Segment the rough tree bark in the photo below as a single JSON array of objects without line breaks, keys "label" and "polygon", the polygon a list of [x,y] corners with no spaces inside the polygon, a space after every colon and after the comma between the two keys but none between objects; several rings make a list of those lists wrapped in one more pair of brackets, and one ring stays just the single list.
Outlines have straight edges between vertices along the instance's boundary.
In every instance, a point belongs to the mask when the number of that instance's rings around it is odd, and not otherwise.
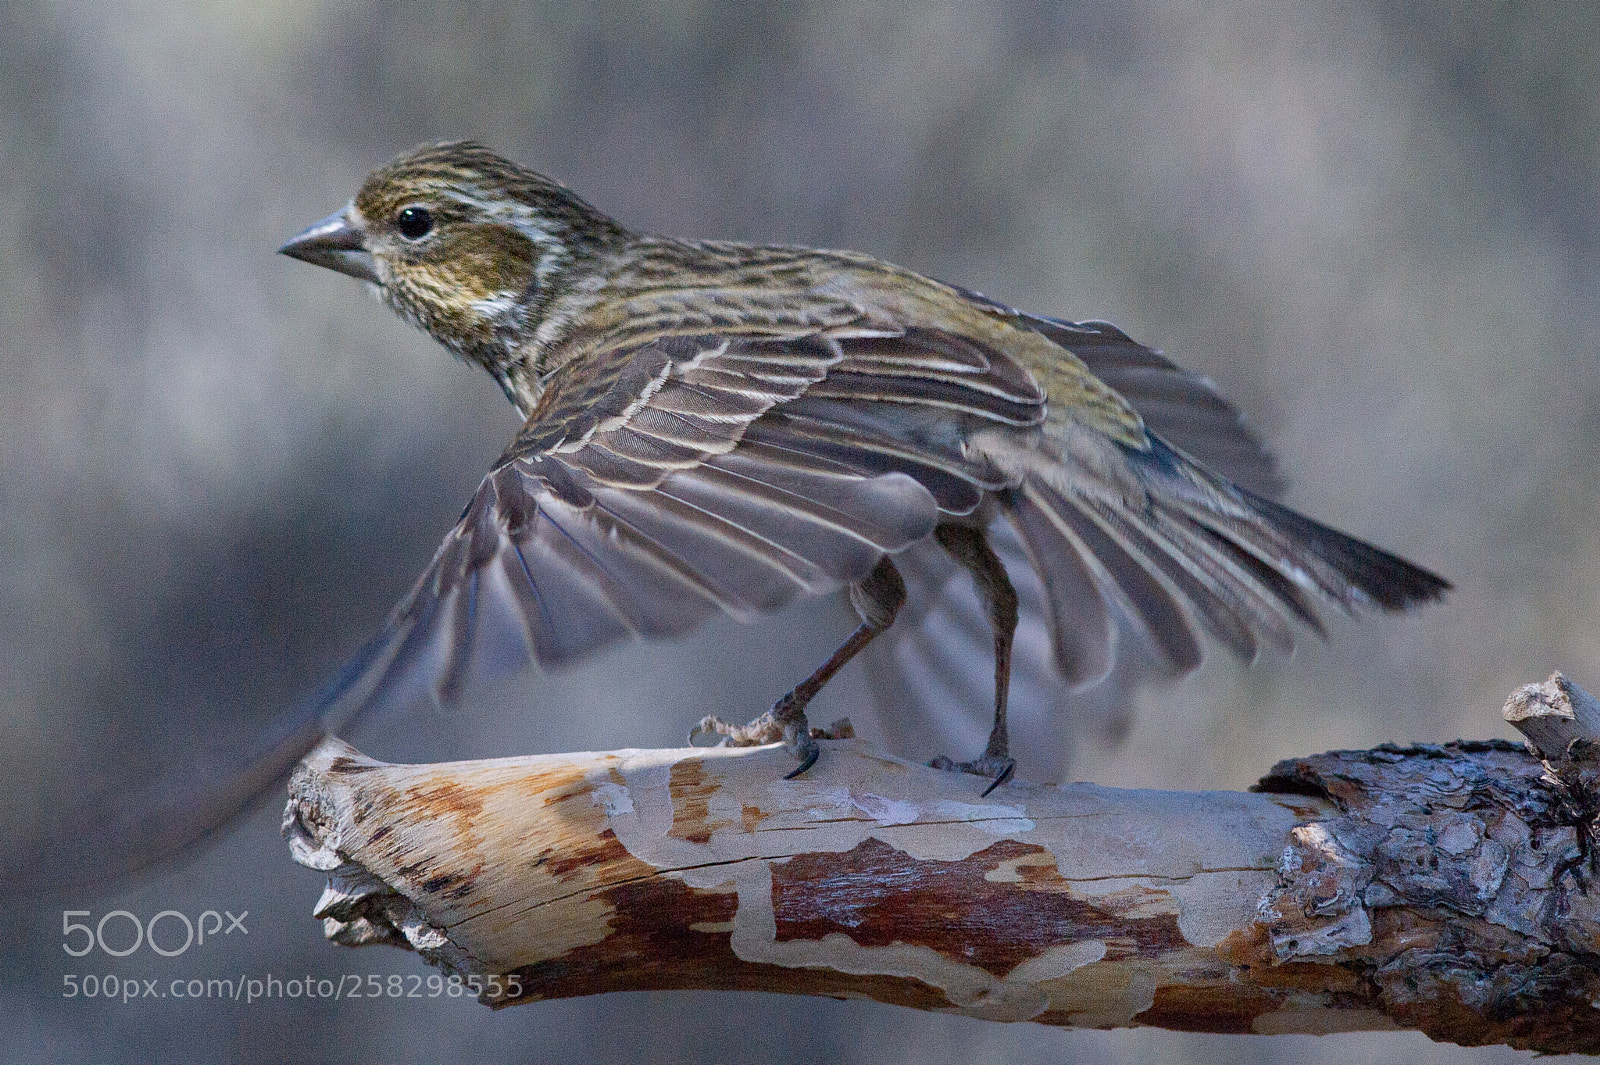
[{"label": "rough tree bark", "polygon": [[330,874],[316,911],[330,939],[347,945],[396,944],[461,977],[494,977],[481,997],[489,1006],[626,989],[747,989],[862,998],[996,1019],[1091,1027],[1147,1025],[1198,1031],[1274,1033],[1409,1028],[1458,1044],[1501,1043],[1549,1052],[1600,1051],[1600,892],[1594,862],[1600,704],[1559,676],[1516,692],[1504,711],[1537,747],[1496,741],[1339,752],[1279,763],[1251,793],[1130,791],[1087,785],[1010,785],[981,800],[981,782],[887,757],[851,739],[825,743],[821,762],[798,781],[781,780],[788,756],[775,749],[623,751],[414,766],[382,764],[330,739],[296,771],[284,823],[296,861]]}]

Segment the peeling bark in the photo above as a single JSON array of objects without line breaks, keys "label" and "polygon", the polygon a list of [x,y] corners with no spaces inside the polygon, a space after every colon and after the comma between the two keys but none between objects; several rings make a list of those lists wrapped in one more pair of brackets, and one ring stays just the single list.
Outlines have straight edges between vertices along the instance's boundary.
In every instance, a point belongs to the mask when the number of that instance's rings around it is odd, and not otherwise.
[{"label": "peeling bark", "polygon": [[783,781],[787,756],[775,749],[625,751],[416,766],[383,765],[329,739],[295,772],[284,826],[297,861],[330,874],[316,911],[329,938],[348,945],[397,944],[462,977],[503,977],[480,996],[489,1006],[618,990],[712,988],[855,997],[995,1019],[1090,1027],[1149,1025],[1195,1031],[1277,1033],[1412,1027],[1438,1040],[1563,1052],[1600,1050],[1600,892],[1593,880],[1594,797],[1587,696],[1560,677],[1515,694],[1505,712],[1554,756],[1502,741],[1339,752],[1281,763],[1250,793],[1184,793],[1016,783],[980,799],[981,782],[883,756],[856,741],[824,741],[824,758],[800,780]]}]

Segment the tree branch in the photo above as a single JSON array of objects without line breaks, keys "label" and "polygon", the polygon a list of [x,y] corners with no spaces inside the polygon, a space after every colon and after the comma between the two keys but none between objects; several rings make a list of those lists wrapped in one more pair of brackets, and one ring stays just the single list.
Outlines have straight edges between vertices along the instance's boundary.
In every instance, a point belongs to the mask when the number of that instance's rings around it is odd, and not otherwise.
[{"label": "tree branch", "polygon": [[381,764],[329,739],[296,770],[284,824],[296,860],[331,877],[316,910],[330,939],[349,945],[394,943],[481,985],[490,1006],[619,990],[683,988],[738,989],[855,997],[995,1019],[1090,1027],[1148,1025],[1196,1031],[1276,1033],[1411,1028],[1459,1044],[1501,1043],[1549,1052],[1600,1051],[1600,898],[1594,884],[1595,793],[1586,695],[1559,676],[1515,694],[1505,710],[1553,759],[1501,741],[1338,752],[1281,763],[1250,793],[1132,791],[1088,785],[1010,785],[981,800],[982,781],[888,758],[853,740],[825,742],[822,760],[799,780],[784,781],[788,758],[778,749],[622,751],[413,766]]}]

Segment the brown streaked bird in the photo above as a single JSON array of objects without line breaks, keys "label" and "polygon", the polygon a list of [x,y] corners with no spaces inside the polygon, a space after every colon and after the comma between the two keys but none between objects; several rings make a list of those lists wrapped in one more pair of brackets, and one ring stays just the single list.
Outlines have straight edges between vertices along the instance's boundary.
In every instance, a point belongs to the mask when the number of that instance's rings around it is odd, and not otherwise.
[{"label": "brown streaked bird", "polygon": [[993,655],[993,721],[986,748],[972,760],[934,762],[1004,782],[1013,770],[1006,715],[1020,576],[1030,623],[1048,629],[1050,669],[1065,687],[1101,680],[1136,646],[1171,673],[1199,663],[1204,632],[1249,660],[1262,642],[1289,648],[1299,627],[1321,632],[1318,608],[1402,610],[1448,589],[1442,578],[1272,502],[1273,462],[1205,378],[1185,372],[1109,324],[1038,317],[859,253],[664,238],[631,232],[555,182],[466,142],[422,146],[371,174],[350,204],[283,245],[282,253],[370,282],[396,312],[493,377],[526,421],[410,593],[337,677],[250,755],[234,764],[190,766],[178,782],[85,815],[0,874],[5,891],[113,875],[160,861],[224,825],[319,742],[363,710],[429,686],[443,701],[457,698],[470,667],[491,672],[527,661],[558,667],[626,636],[673,637],[719,612],[750,619],[800,596],[847,588],[861,623],[832,657],[748,726],[706,719],[695,730],[741,744],[784,740],[804,771],[818,755],[804,708],[837,669],[891,626],[908,593],[895,559],[908,560],[916,595],[942,563],[969,573],[986,617],[977,637]]},{"label": "brown streaked bird", "polygon": [[337,706],[362,707],[422,679],[445,701],[456,697],[474,654],[514,633],[542,666],[561,665],[626,635],[676,636],[718,611],[748,619],[802,595],[847,587],[861,623],[832,657],[755,721],[739,727],[709,717],[695,729],[739,744],[784,740],[804,771],[817,756],[804,708],[830,676],[892,623],[907,594],[894,556],[930,541],[969,573],[989,616],[994,660],[994,725],[979,758],[935,763],[1004,781],[1012,771],[1005,712],[1018,599],[988,530],[1007,522],[1044,589],[1056,665],[1066,684],[1089,684],[1111,671],[1119,627],[1131,627],[1168,667],[1183,672],[1199,663],[1203,630],[1248,660],[1262,641],[1290,647],[1297,624],[1320,632],[1318,605],[1396,609],[1440,596],[1447,582],[1391,554],[1327,528],[1244,487],[1272,485],[1271,459],[1207,380],[1183,371],[1108,324],[1037,317],[859,253],[665,238],[632,233],[560,185],[469,142],[421,146],[371,175],[351,203],[280,249],[375,284],[390,307],[493,377],[526,420],[423,576],[339,686]]}]

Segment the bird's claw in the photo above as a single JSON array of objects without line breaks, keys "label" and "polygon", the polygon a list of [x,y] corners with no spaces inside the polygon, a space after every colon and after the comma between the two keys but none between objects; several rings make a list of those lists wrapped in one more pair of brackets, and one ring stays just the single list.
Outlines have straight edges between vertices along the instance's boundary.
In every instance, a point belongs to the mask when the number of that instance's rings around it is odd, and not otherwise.
[{"label": "bird's claw", "polygon": [[792,780],[809,770],[816,762],[820,754],[820,747],[812,737],[807,730],[802,739],[797,739],[796,743],[789,745],[791,753],[795,753],[800,762],[798,766],[784,776],[784,780]]},{"label": "bird's claw", "polygon": [[980,758],[964,762],[957,762],[947,756],[939,756],[929,762],[930,767],[947,771],[966,773],[990,779],[990,783],[981,794],[986,796],[1013,778],[1016,763],[1014,759],[1001,755],[987,755]]},{"label": "bird's claw", "polygon": [[[786,748],[801,764],[783,778],[793,779],[812,767],[818,759],[820,750],[815,737],[836,738],[833,731],[811,729],[802,710],[796,710],[792,694],[776,703],[773,709],[744,725],[735,725],[713,715],[707,715],[690,730],[687,741],[692,747],[703,736],[720,737],[713,746],[760,746],[782,741]],[[842,737],[854,736],[853,729],[847,719],[842,719],[832,727]]]}]

